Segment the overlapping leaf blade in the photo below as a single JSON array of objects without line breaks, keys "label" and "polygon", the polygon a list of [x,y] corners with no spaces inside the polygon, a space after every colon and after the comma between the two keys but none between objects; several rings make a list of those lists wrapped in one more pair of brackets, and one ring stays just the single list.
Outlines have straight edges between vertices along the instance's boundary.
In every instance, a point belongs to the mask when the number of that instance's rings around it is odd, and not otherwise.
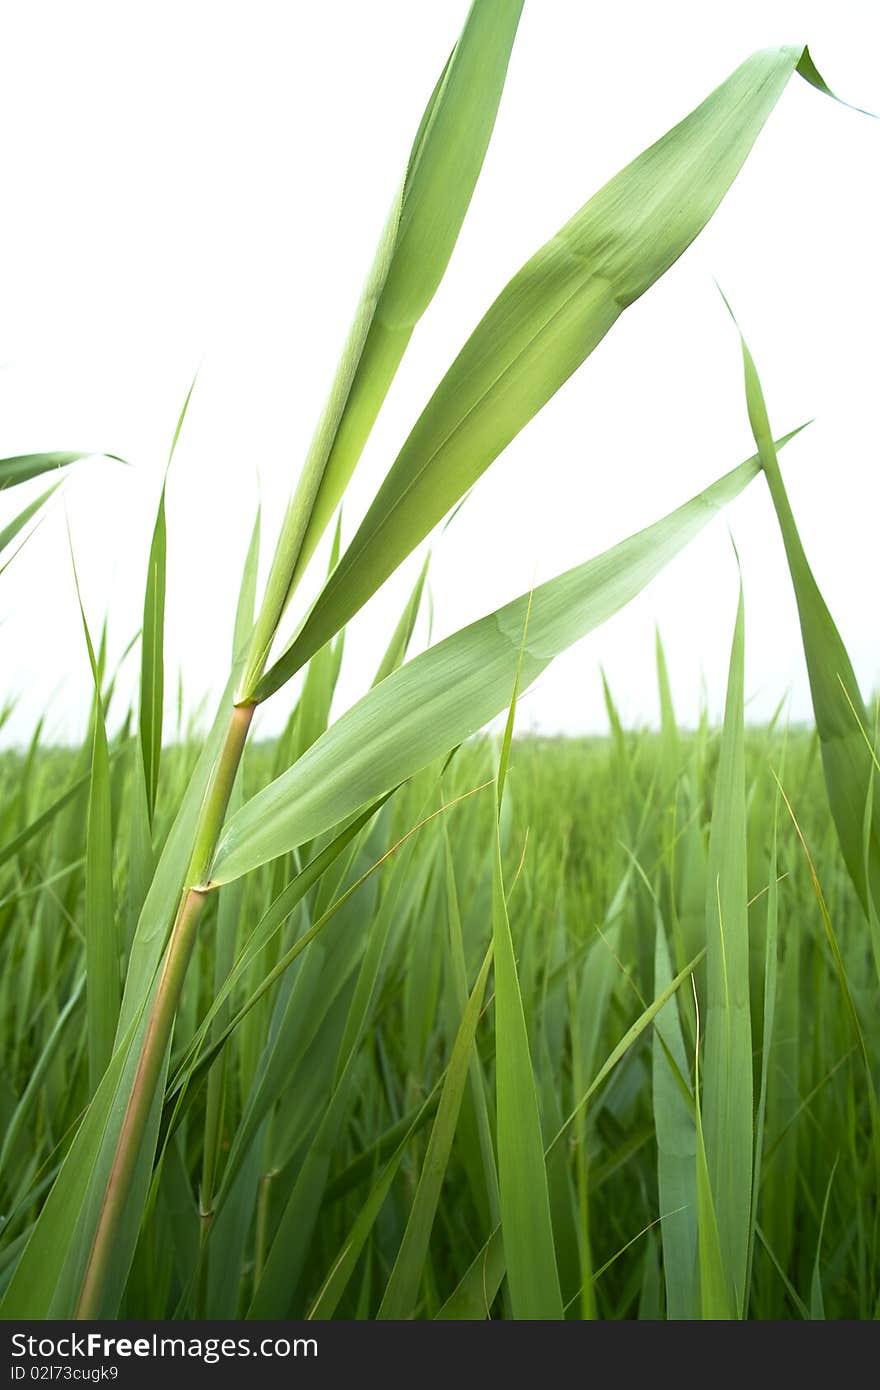
[{"label": "overlapping leaf blade", "polygon": [[[707,960],[707,995],[704,1090],[702,1109],[706,1162],[729,1307],[741,1317],[747,1294],[745,1285],[750,1227],[753,1147],[753,1112],[752,1044],[749,998],[749,961],[746,808],[744,752],[744,607],[740,597],[731,656],[726,706],[711,825],[706,902]],[[702,1138],[698,1139],[698,1178],[702,1167]]]},{"label": "overlapping leaf blade", "polygon": [[[211,871],[212,882],[224,883],[333,827],[365,803],[385,793],[477,730],[506,707],[516,668],[522,627],[530,596],[525,595],[426,651],[375,687],[324,734],[296,764],[257,795],[229,820],[221,837]],[[532,683],[556,655],[628,603],[701,528],[755,476],[759,463],[753,457],[660,521],[624,541],[598,557],[538,587],[533,594],[528,642],[522,658],[522,690]]]},{"label": "overlapping leaf blade", "polygon": [[167,530],[166,525],[165,490],[163,486],[150,548],[143,614],[139,726],[149,819],[153,818],[157,793],[162,742],[164,696],[164,638]]},{"label": "overlapping leaf blade", "polygon": [[[0,460],[0,491],[30,480],[45,473],[62,468],[72,463],[93,456],[85,452],[65,451],[50,452],[9,457]],[[104,457],[115,458],[112,454]]]},{"label": "overlapping leaf blade", "polygon": [[415,1308],[429,1241],[467,1080],[469,1063],[491,963],[490,948],[468,1001],[457,1035],[441,1092],[440,1099],[417,1189],[405,1232],[377,1316],[386,1319],[401,1319],[411,1316]]},{"label": "overlapping leaf blade", "polygon": [[0,556],[40,510],[44,504],[52,495],[59,485],[55,484],[37,497],[24,508],[4,527],[0,531]]},{"label": "overlapping leaf blade", "polygon": [[867,915],[870,911],[870,901],[880,903],[880,780],[874,775],[875,759],[870,737],[871,727],[850,658],[807,560],[779,467],[760,380],[749,349],[741,335],[748,414],[778,520],[796,598],[828,798],[844,860]]},{"label": "overlapping leaf blade", "polygon": [[499,756],[492,862],[492,919],[495,968],[496,1092],[498,1171],[501,1223],[512,1317],[527,1320],[564,1320],[564,1313],[552,1219],[537,1088],[508,911],[502,862],[500,820],[532,605],[530,600],[525,608],[512,697]]},{"label": "overlapping leaf blade", "polygon": [[347,486],[414,329],[440,283],[463,223],[493,129],[523,0],[474,0],[463,30],[428,103],[411,150],[404,181],[390,213],[332,387],[283,526],[242,681],[243,696],[249,698],[266,662],[281,614]]},{"label": "overlapping leaf blade", "polygon": [[745,62],[694,111],[611,180],[520,270],[488,311],[445,376],[406,441],[351,544],[288,649],[255,687],[257,699],[277,689],[350,619],[596,347],[626,307],[633,303],[678,259],[710,219],[738,173],[766,119],[805,53],[798,46],[759,51]]}]

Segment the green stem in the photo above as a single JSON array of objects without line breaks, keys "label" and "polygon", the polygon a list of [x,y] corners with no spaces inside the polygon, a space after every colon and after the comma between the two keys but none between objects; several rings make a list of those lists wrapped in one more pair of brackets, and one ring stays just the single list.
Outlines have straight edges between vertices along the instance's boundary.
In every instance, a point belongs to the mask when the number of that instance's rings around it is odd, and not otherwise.
[{"label": "green stem", "polygon": [[254,1288],[258,1285],[263,1271],[268,1244],[268,1226],[270,1185],[277,1172],[274,1169],[261,1176],[258,1187],[258,1194],[255,1241],[254,1276]]},{"label": "green stem", "polygon": [[199,1257],[196,1283],[195,1314],[197,1319],[205,1319],[208,1293],[208,1240],[214,1217],[213,1200],[205,1200],[204,1190],[200,1193],[199,1210]]},{"label": "green stem", "polygon": [[151,1009],[144,1039],[83,1281],[75,1317],[91,1320],[99,1315],[107,1273],[164,1062],[207,891],[204,882],[224,818],[253,715],[254,706],[234,706],[224,743],[206,790],[196,829],[193,854]]},{"label": "green stem", "polygon": [[217,1161],[223,1118],[223,1106],[226,1069],[225,1053],[223,1053],[209,1073],[207,1089],[204,1145],[200,1199],[201,1216],[209,1227],[213,1212],[213,1201]]},{"label": "green stem", "polygon": [[196,888],[206,888],[204,881],[216,848],[255,708],[254,704],[234,705],[222,748],[206,791],[196,829],[193,853],[186,882]]}]

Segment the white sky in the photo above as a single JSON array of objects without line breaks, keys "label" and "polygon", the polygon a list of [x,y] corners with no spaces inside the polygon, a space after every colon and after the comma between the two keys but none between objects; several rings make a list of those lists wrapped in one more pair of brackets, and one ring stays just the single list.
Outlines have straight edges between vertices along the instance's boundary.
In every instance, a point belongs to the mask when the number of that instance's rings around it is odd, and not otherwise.
[{"label": "white sky", "polygon": [[[238,578],[259,494],[264,504],[264,563],[306,447],[425,100],[466,13],[467,0],[277,0],[48,4],[33,0],[0,11],[0,179],[5,205],[0,236],[0,455],[49,448],[105,448],[132,461],[130,470],[100,460],[77,467],[42,527],[0,582],[0,694],[19,693],[19,707],[0,739],[22,742],[45,710],[49,737],[78,736],[85,723],[90,683],[65,534],[66,507],[91,626],[109,615],[111,652],[119,655],[139,625],[147,551],[170,435],[193,370],[203,364],[170,483],[166,669],[172,701],[179,667],[191,702],[224,684]],[[733,303],[761,371],[775,430],[817,419],[783,462],[806,549],[867,693],[880,682],[876,542],[880,504],[877,413],[880,210],[880,124],[837,106],[793,78],[728,199],[694,247],[617,325],[595,354],[494,465],[436,550],[431,574],[437,638],[654,520],[752,452],[742,395],[738,342],[712,282],[715,275]],[[755,47],[807,41],[828,83],[850,101],[879,110],[880,7],[873,3],[594,4],[581,0],[527,0],[494,138],[446,279],[418,329],[356,477],[344,524],[349,537],[413,421],[479,317],[520,264],[613,173],[695,105]],[[653,626],[662,627],[680,717],[695,719],[703,676],[714,712],[722,703],[737,584],[728,523],[742,556],[746,591],[750,714],[767,716],[788,689],[796,718],[810,711],[794,606],[770,503],[760,478],[632,607],[555,664],[523,704],[522,724],[550,731],[605,728],[598,666],[603,663],[627,721],[655,720]],[[340,701],[348,704],[368,683],[420,561],[414,557],[350,630]],[[284,690],[264,710],[264,732],[283,724],[293,696]],[[25,502],[24,489],[3,499],[0,525]],[[137,656],[123,667],[122,693],[136,688]]]}]

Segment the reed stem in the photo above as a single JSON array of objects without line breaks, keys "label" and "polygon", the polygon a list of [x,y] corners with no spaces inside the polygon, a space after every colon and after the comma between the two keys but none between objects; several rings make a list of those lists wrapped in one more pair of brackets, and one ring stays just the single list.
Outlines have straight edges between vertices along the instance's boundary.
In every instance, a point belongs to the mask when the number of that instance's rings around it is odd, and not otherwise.
[{"label": "reed stem", "polygon": [[233,706],[224,742],[206,790],[194,838],[194,847],[178,912],[173,926],[152,1005],[144,1039],[75,1313],[78,1320],[99,1317],[106,1277],[171,1036],[176,1012],[208,890],[204,882],[223,822],[253,716],[254,706]]}]

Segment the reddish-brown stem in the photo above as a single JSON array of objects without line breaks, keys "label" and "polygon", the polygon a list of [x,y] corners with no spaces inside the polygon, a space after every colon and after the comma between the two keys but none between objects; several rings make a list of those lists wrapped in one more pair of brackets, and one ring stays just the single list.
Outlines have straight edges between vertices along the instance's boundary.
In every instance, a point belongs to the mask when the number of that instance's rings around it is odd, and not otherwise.
[{"label": "reddish-brown stem", "polygon": [[99,1317],[107,1274],[170,1039],[184,981],[207,892],[204,882],[222,825],[254,711],[254,706],[235,706],[232,712],[225,741],[208,783],[195,834],[194,848],[178,913],[174,923],[153,999],[141,1050],[83,1280],[75,1317],[82,1319]]}]

